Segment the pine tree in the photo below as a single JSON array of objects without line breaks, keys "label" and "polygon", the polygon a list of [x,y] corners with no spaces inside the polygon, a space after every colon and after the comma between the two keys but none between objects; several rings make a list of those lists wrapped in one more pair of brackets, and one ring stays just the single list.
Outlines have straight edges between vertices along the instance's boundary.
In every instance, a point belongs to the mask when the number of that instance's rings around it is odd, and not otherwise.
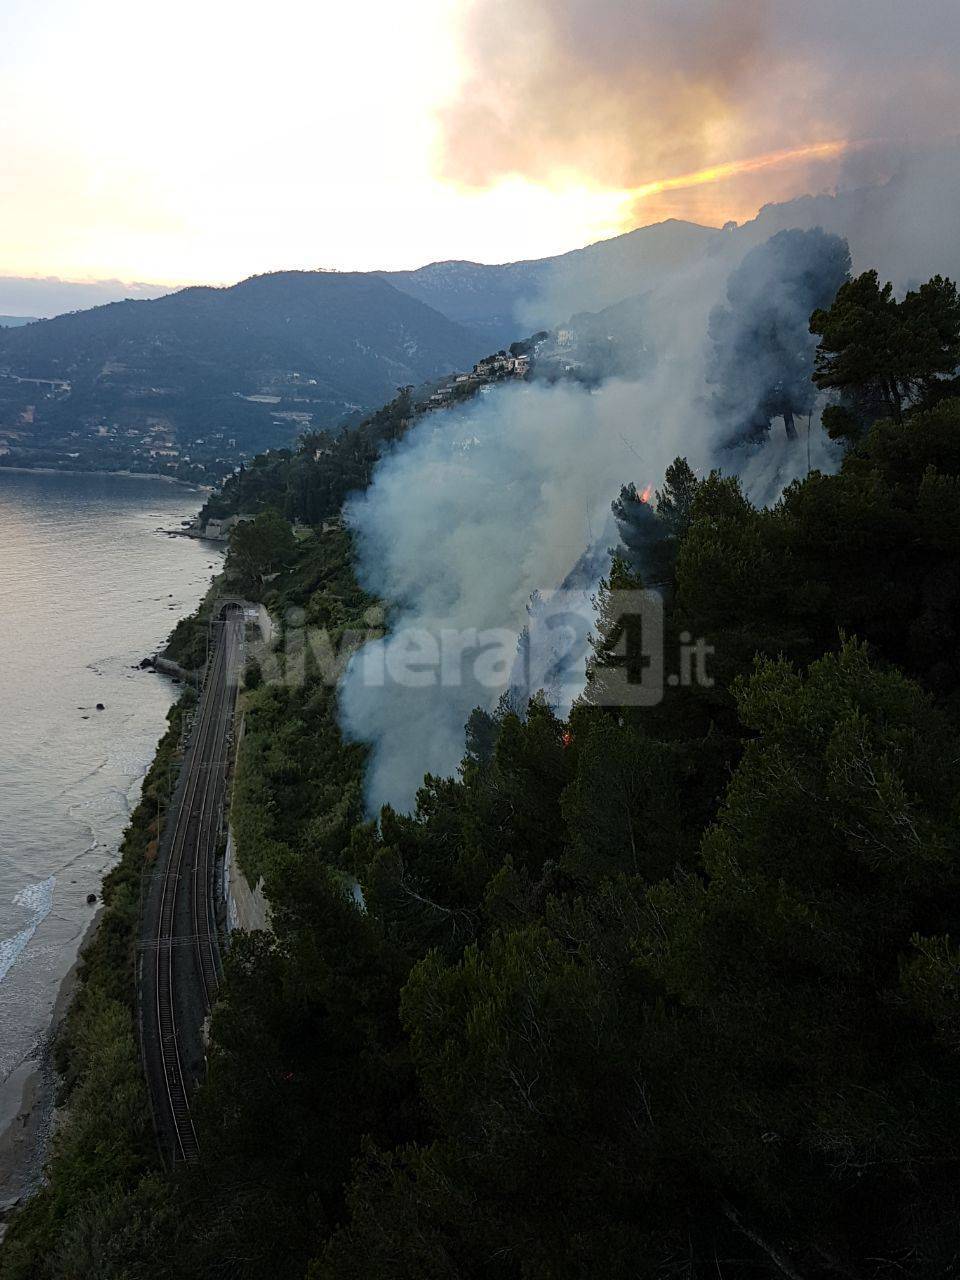
[{"label": "pine tree", "polygon": [[960,362],[960,303],[954,283],[938,275],[897,303],[891,282],[881,287],[877,271],[869,271],[842,286],[829,308],[815,311],[810,320],[810,331],[820,337],[813,380],[820,389],[833,389],[882,406],[895,422],[901,423],[905,406],[927,394],[940,378],[952,376]]}]

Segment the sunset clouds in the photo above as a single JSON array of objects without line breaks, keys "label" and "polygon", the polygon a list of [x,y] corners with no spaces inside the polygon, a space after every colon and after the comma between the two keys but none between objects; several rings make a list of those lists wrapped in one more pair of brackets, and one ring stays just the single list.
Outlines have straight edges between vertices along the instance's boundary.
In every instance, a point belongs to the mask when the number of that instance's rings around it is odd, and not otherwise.
[{"label": "sunset clouds", "polygon": [[499,261],[553,254],[640,224],[674,216],[714,224],[750,217],[766,202],[886,175],[900,151],[956,131],[960,105],[954,50],[960,43],[960,7],[955,0],[431,0],[359,0],[351,5],[316,4],[311,0],[171,0],[159,9],[115,0],[5,0],[0,71],[0,273],[215,282],[282,267],[408,267],[444,257]]},{"label": "sunset clouds", "polygon": [[842,172],[848,144],[860,152],[882,145],[883,161],[893,148],[927,142],[957,129],[960,88],[953,52],[960,41],[960,7],[952,0],[805,0],[544,0],[531,0],[520,6],[501,0],[475,0],[463,14],[462,42],[469,71],[461,92],[443,116],[442,170],[467,187],[482,187],[513,173],[545,183],[572,176],[633,195],[641,207],[691,216],[705,209],[754,212],[759,202],[826,186]]}]

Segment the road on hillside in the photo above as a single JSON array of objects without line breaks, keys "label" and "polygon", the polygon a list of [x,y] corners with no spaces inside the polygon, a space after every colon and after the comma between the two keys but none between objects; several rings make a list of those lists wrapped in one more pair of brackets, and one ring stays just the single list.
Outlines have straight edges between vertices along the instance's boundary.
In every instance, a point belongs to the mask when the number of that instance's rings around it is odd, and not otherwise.
[{"label": "road on hillside", "polygon": [[196,1161],[198,1154],[197,1135],[189,1107],[192,1090],[204,1072],[205,1024],[219,985],[221,964],[216,917],[216,846],[222,826],[227,769],[230,756],[244,624],[242,608],[227,605],[215,627],[216,634],[179,779],[166,819],[155,866],[144,889],[138,971],[138,990],[141,1049],[159,1146],[167,1166]]}]

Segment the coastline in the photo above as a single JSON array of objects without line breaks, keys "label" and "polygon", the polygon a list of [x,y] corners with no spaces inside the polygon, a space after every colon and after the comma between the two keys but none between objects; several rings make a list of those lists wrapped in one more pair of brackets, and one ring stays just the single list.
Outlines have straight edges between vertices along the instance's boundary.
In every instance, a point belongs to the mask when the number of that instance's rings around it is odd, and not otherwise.
[{"label": "coastline", "polygon": [[[141,767],[122,778],[126,815],[103,849],[109,855],[98,879],[88,885],[98,898],[84,910],[81,897],[71,944],[73,959],[63,956],[64,965],[46,986],[42,1005],[24,1006],[24,1017],[13,1025],[29,1028],[7,1060],[8,1073],[0,1088],[0,1255],[6,1243],[33,1229],[30,1214],[22,1214],[27,1203],[42,1216],[46,1211],[48,1182],[63,1160],[72,1161],[82,1141],[65,1121],[77,1107],[77,1116],[84,1117],[83,1089],[76,1090],[77,1076],[91,1069],[83,1037],[102,1028],[107,1039],[116,1031],[119,1057],[125,1071],[135,1058],[124,1026],[127,977],[119,972],[110,946],[117,937],[135,939],[136,922],[129,918],[130,901],[136,911],[136,886],[160,810],[158,772],[171,771],[178,739],[183,691],[170,688],[170,698],[161,697],[164,709],[149,736],[154,748],[143,754]],[[155,641],[162,653],[170,617],[188,618],[210,590],[212,550],[205,547],[197,553],[199,602],[189,593],[185,606],[174,614],[158,613]],[[70,475],[80,477],[115,475],[136,479],[140,473],[18,467],[0,468],[22,474]],[[184,489],[183,497],[162,500],[193,509],[203,500],[201,486],[168,476],[149,475]],[[127,668],[143,650],[141,636],[116,678],[133,679]],[[139,1062],[133,1075],[123,1081],[133,1095],[142,1082]],[[181,564],[183,555],[160,551],[161,567]],[[123,682],[124,697],[139,705],[145,696]],[[123,1140],[138,1153],[142,1135],[124,1133]],[[154,669],[163,677],[173,674],[157,664]]]},{"label": "coastline", "polygon": [[[4,1082],[0,1098],[0,1246],[12,1216],[41,1186],[58,1117],[57,1096],[60,1082],[54,1059],[56,1042],[76,995],[86,952],[94,941],[106,910],[102,885],[96,909],[85,928],[73,963],[60,981],[48,1025],[33,1047]],[[108,877],[119,863],[125,838],[135,810],[143,798],[143,790],[157,759],[156,753],[142,773],[115,860],[104,874]],[[154,667],[158,675],[169,677],[170,673]]]},{"label": "coastline", "polygon": [[194,492],[214,492],[214,487],[183,480],[177,477],[151,472],[136,472],[128,470],[73,469],[48,467],[6,466],[0,464],[0,474],[6,471],[14,473],[92,476],[119,476],[127,478],[148,479],[181,486]]},{"label": "coastline", "polygon": [[[104,913],[102,901],[85,930],[74,962],[60,982],[48,1027],[34,1048],[13,1071],[4,1085],[13,1095],[0,1115],[0,1241],[2,1241],[10,1214],[36,1190],[42,1180],[50,1143],[57,1119],[56,1099],[58,1082],[54,1059],[54,1046],[76,990],[85,952],[95,937]],[[19,1102],[15,1102],[19,1085]]]}]

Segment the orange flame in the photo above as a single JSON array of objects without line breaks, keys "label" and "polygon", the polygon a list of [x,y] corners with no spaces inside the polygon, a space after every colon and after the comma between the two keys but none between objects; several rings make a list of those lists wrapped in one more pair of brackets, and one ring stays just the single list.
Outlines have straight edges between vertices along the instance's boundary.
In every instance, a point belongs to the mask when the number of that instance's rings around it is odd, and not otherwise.
[{"label": "orange flame", "polygon": [[644,503],[649,503],[652,493],[653,488],[652,484],[648,484],[643,490],[640,495],[640,501]]}]

